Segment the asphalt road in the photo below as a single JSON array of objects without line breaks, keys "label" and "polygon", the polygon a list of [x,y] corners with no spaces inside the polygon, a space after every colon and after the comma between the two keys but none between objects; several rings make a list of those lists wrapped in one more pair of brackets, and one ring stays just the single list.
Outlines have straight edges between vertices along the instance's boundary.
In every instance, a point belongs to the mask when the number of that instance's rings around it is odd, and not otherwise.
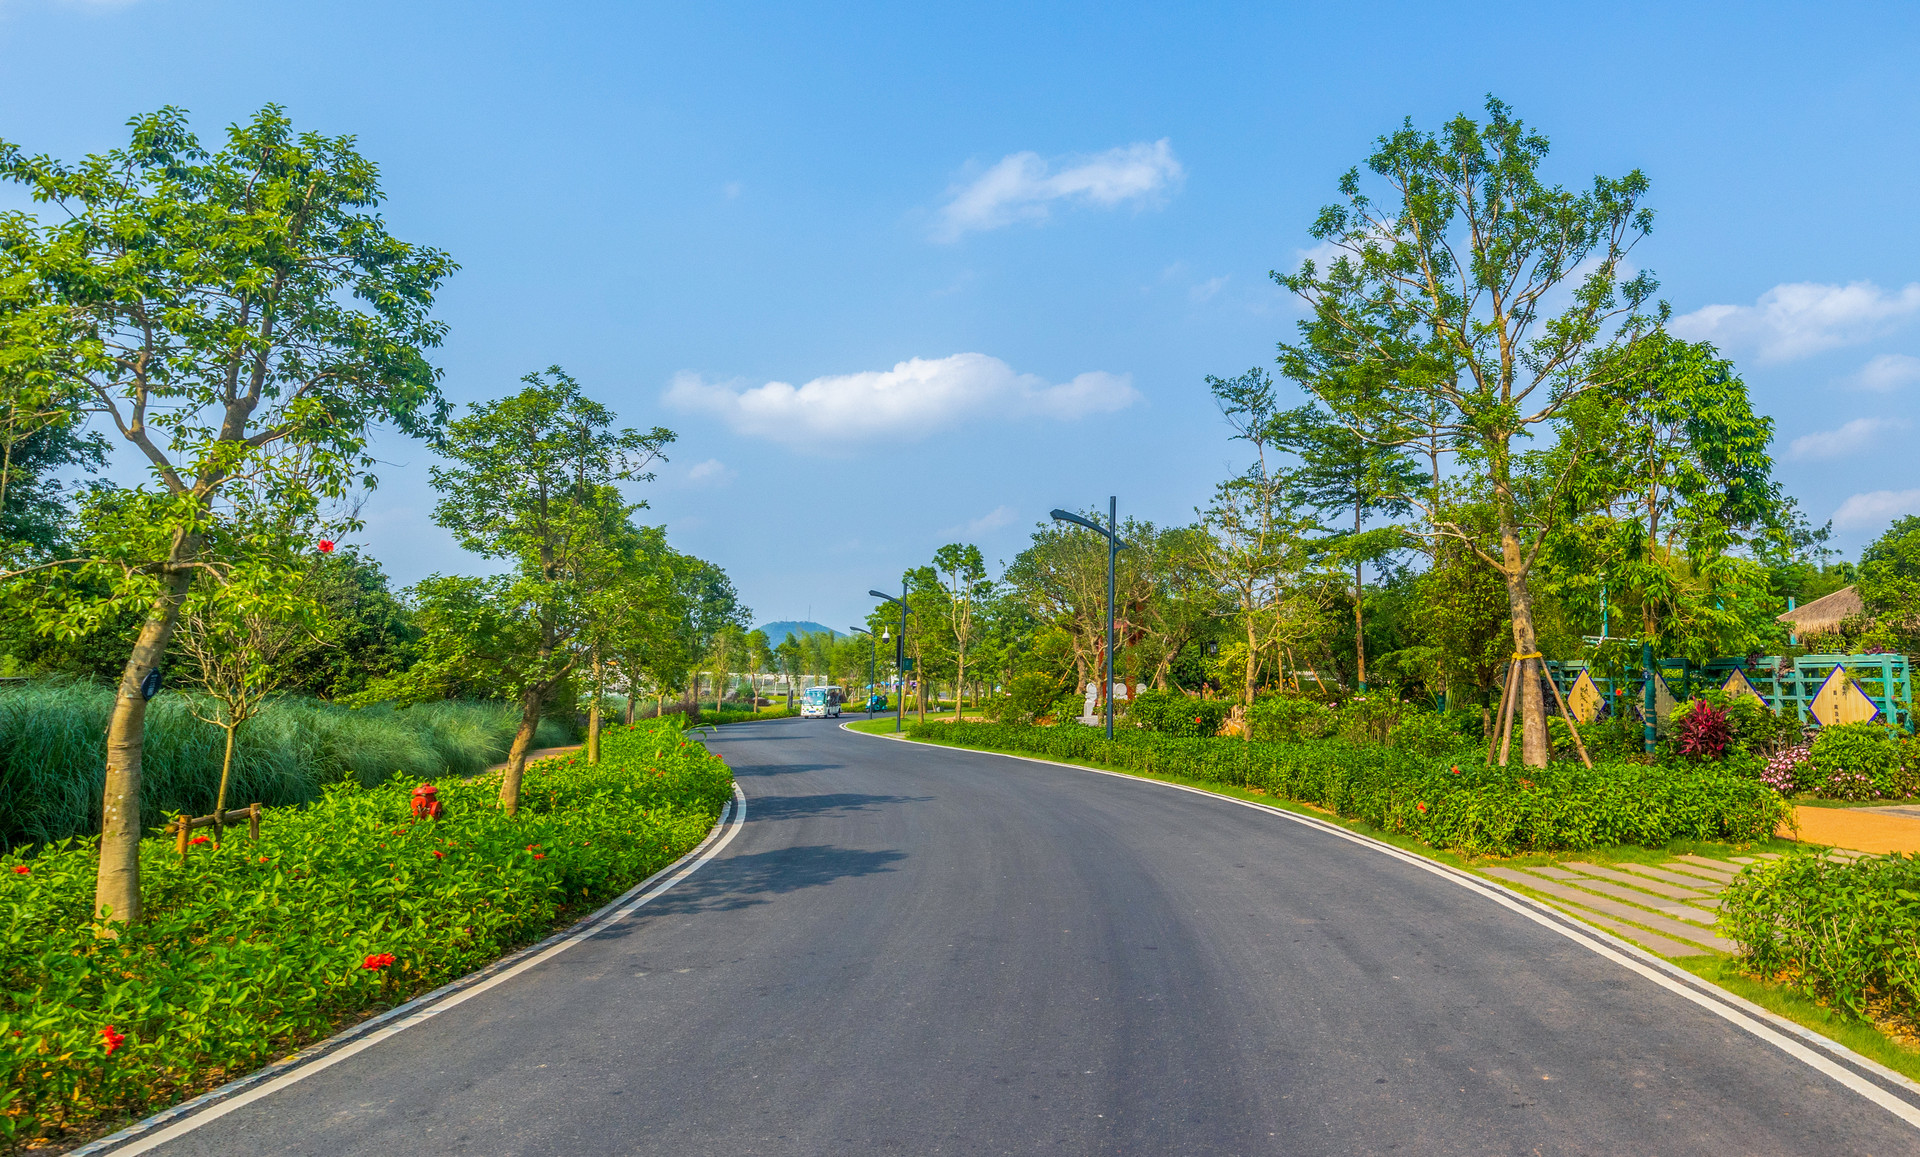
[{"label": "asphalt road", "polygon": [[1899,1154],[1920,1152],[1920,1132],[1832,1079],[1639,975],[1452,881],[1310,826],[1164,786],[987,755],[900,744],[801,719],[726,727],[714,741],[747,795],[745,826],[715,861],[632,916],[489,992],[159,1147],[163,1154],[1064,1154]]}]

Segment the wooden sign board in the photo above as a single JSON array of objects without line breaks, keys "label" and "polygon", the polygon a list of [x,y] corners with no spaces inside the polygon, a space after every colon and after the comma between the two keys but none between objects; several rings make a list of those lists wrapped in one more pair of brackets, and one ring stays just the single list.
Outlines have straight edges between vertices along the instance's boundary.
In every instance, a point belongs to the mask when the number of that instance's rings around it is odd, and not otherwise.
[{"label": "wooden sign board", "polygon": [[1847,675],[1843,667],[1836,665],[1817,692],[1809,708],[1815,719],[1824,726],[1871,721],[1879,715],[1879,708],[1854,679]]},{"label": "wooden sign board", "polygon": [[1662,673],[1654,672],[1653,677],[1655,688],[1655,714],[1658,725],[1664,728],[1677,702],[1671,693]]},{"label": "wooden sign board", "polygon": [[1569,710],[1578,723],[1585,724],[1594,722],[1598,717],[1604,698],[1588,672],[1583,670],[1574,683],[1567,697]]},{"label": "wooden sign board", "polygon": [[1764,698],[1751,683],[1741,670],[1735,669],[1729,676],[1723,686],[1723,690],[1730,699],[1749,696],[1764,705],[1769,706]]}]

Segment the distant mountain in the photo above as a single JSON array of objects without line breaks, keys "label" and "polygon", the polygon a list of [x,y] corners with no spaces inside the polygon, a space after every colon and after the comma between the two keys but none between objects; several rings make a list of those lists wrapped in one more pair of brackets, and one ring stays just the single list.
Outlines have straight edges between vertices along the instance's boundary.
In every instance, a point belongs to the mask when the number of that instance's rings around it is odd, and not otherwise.
[{"label": "distant mountain", "polygon": [[781,621],[763,625],[757,629],[766,632],[771,646],[777,647],[791,635],[802,634],[814,634],[824,632],[840,637],[844,632],[836,632],[821,624],[810,621]]}]

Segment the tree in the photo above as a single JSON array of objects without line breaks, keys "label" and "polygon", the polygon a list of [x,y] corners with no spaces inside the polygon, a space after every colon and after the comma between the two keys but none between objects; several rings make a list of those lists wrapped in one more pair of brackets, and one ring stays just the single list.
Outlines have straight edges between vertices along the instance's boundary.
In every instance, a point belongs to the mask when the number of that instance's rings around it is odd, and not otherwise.
[{"label": "tree", "polygon": [[1911,648],[1914,637],[1920,634],[1920,516],[1905,516],[1897,520],[1877,539],[1863,550],[1858,567],[1857,587],[1868,615],[1877,620],[1874,641],[1906,649]]},{"label": "tree", "polygon": [[356,550],[342,547],[330,553],[315,551],[301,577],[301,585],[319,613],[316,631],[303,637],[278,662],[283,689],[326,699],[342,699],[362,692],[374,680],[390,675],[410,664],[420,633],[407,607],[393,594],[379,562]]},{"label": "tree", "polygon": [[746,637],[746,653],[750,676],[753,686],[753,696],[756,709],[759,696],[758,674],[764,669],[770,668],[775,661],[769,637],[764,630],[755,629]]},{"label": "tree", "polygon": [[228,591],[203,587],[197,600],[191,599],[180,621],[178,640],[190,663],[191,676],[214,703],[210,712],[193,703],[189,708],[197,719],[223,729],[223,750],[221,770],[213,811],[217,832],[224,821],[237,730],[257,714],[267,697],[279,687],[288,669],[283,659],[312,636],[317,609],[310,601],[296,598],[289,613],[274,614],[263,610],[258,600],[237,601],[226,597]]},{"label": "tree", "polygon": [[1412,511],[1411,496],[1426,478],[1398,444],[1385,444],[1361,436],[1319,406],[1309,405],[1276,415],[1273,436],[1276,446],[1297,456],[1301,463],[1289,476],[1297,501],[1326,515],[1335,512],[1351,515],[1351,527],[1333,530],[1321,543],[1339,561],[1352,567],[1356,684],[1364,693],[1368,682],[1364,605],[1365,600],[1364,565],[1379,562],[1407,543],[1403,528],[1392,525],[1366,529],[1367,520],[1376,516],[1398,517]]},{"label": "tree", "polygon": [[614,430],[612,412],[585,396],[576,381],[556,366],[521,378],[527,388],[501,401],[477,405],[465,416],[449,423],[439,451],[452,465],[431,467],[431,482],[442,495],[433,515],[466,550],[512,563],[515,578],[500,610],[526,619],[528,648],[510,665],[509,680],[520,701],[521,718],[502,779],[500,799],[506,813],[515,813],[528,752],[546,701],[570,675],[581,656],[578,645],[592,621],[591,595],[619,571],[619,540],[629,514],[644,504],[627,504],[613,483],[652,480],[646,469],[675,437],[670,430]]},{"label": "tree", "polygon": [[[1621,385],[1619,359],[1608,356],[1647,330],[1653,321],[1642,312],[1657,285],[1649,272],[1623,280],[1627,255],[1651,227],[1652,212],[1639,205],[1648,183],[1638,170],[1616,179],[1598,176],[1584,193],[1546,185],[1537,172],[1549,149],[1546,138],[1525,128],[1504,103],[1488,97],[1484,125],[1461,114],[1436,135],[1405,127],[1379,140],[1365,167],[1388,186],[1390,199],[1378,203],[1364,191],[1357,168],[1340,180],[1343,203],[1323,208],[1311,231],[1338,254],[1324,271],[1309,259],[1296,273],[1273,275],[1311,307],[1297,343],[1281,345],[1280,363],[1360,436],[1385,445],[1410,445],[1429,435],[1452,447],[1495,506],[1498,551],[1484,550],[1439,511],[1428,511],[1432,533],[1454,536],[1500,574],[1507,591],[1516,656],[1538,656],[1529,577],[1562,504],[1550,501],[1524,507],[1518,499],[1514,439],[1558,418],[1579,395]],[[1542,767],[1550,757],[1545,705],[1537,678],[1524,678],[1522,706],[1524,763]]]},{"label": "tree", "polygon": [[33,359],[57,373],[63,394],[85,397],[88,411],[105,417],[148,466],[150,480],[109,504],[94,503],[90,531],[69,557],[47,560],[38,611],[43,632],[77,636],[136,606],[145,619],[122,671],[108,734],[96,911],[108,921],[138,921],[141,758],[146,702],[141,686],[160,665],[196,575],[242,591],[272,590],[268,577],[291,569],[279,545],[230,532],[236,509],[271,508],[273,526],[318,524],[322,505],[373,481],[368,432],[381,421],[414,435],[430,432],[444,411],[426,351],[439,344],[445,328],[430,317],[434,293],[455,267],[445,254],[392,238],[375,210],[382,199],[375,166],[356,152],[351,138],[294,133],[279,107],[267,106],[210,154],[189,131],[184,112],[171,108],[133,119],[131,145],[70,167],[0,141],[0,174],[60,211],[48,224],[21,213],[0,216],[0,282],[29,286],[32,298],[62,319],[42,330]]},{"label": "tree", "polygon": [[790,712],[793,708],[793,701],[803,659],[802,649],[796,637],[790,633],[774,650],[786,679],[786,709]]},{"label": "tree", "polygon": [[1253,704],[1263,659],[1312,636],[1320,626],[1326,583],[1310,543],[1315,521],[1292,506],[1293,488],[1290,478],[1268,462],[1277,411],[1272,381],[1263,371],[1255,370],[1234,379],[1208,378],[1210,388],[1236,439],[1250,443],[1256,458],[1243,473],[1217,485],[1213,502],[1201,517],[1208,536],[1202,562],[1239,617],[1242,645],[1239,656],[1242,703]]},{"label": "tree", "polygon": [[946,623],[953,643],[956,664],[955,687],[955,722],[962,720],[965,694],[964,684],[968,649],[977,639],[979,633],[976,619],[977,603],[990,592],[983,556],[976,545],[955,543],[943,546],[936,551],[931,569],[944,607]]}]

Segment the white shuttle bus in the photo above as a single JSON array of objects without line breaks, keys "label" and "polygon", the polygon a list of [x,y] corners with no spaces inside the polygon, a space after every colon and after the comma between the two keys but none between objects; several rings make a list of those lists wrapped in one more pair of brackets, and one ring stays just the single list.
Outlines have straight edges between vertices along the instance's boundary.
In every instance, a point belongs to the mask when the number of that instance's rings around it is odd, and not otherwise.
[{"label": "white shuttle bus", "polygon": [[845,697],[844,689],[838,685],[810,687],[804,690],[801,716],[823,718],[840,716]]}]

